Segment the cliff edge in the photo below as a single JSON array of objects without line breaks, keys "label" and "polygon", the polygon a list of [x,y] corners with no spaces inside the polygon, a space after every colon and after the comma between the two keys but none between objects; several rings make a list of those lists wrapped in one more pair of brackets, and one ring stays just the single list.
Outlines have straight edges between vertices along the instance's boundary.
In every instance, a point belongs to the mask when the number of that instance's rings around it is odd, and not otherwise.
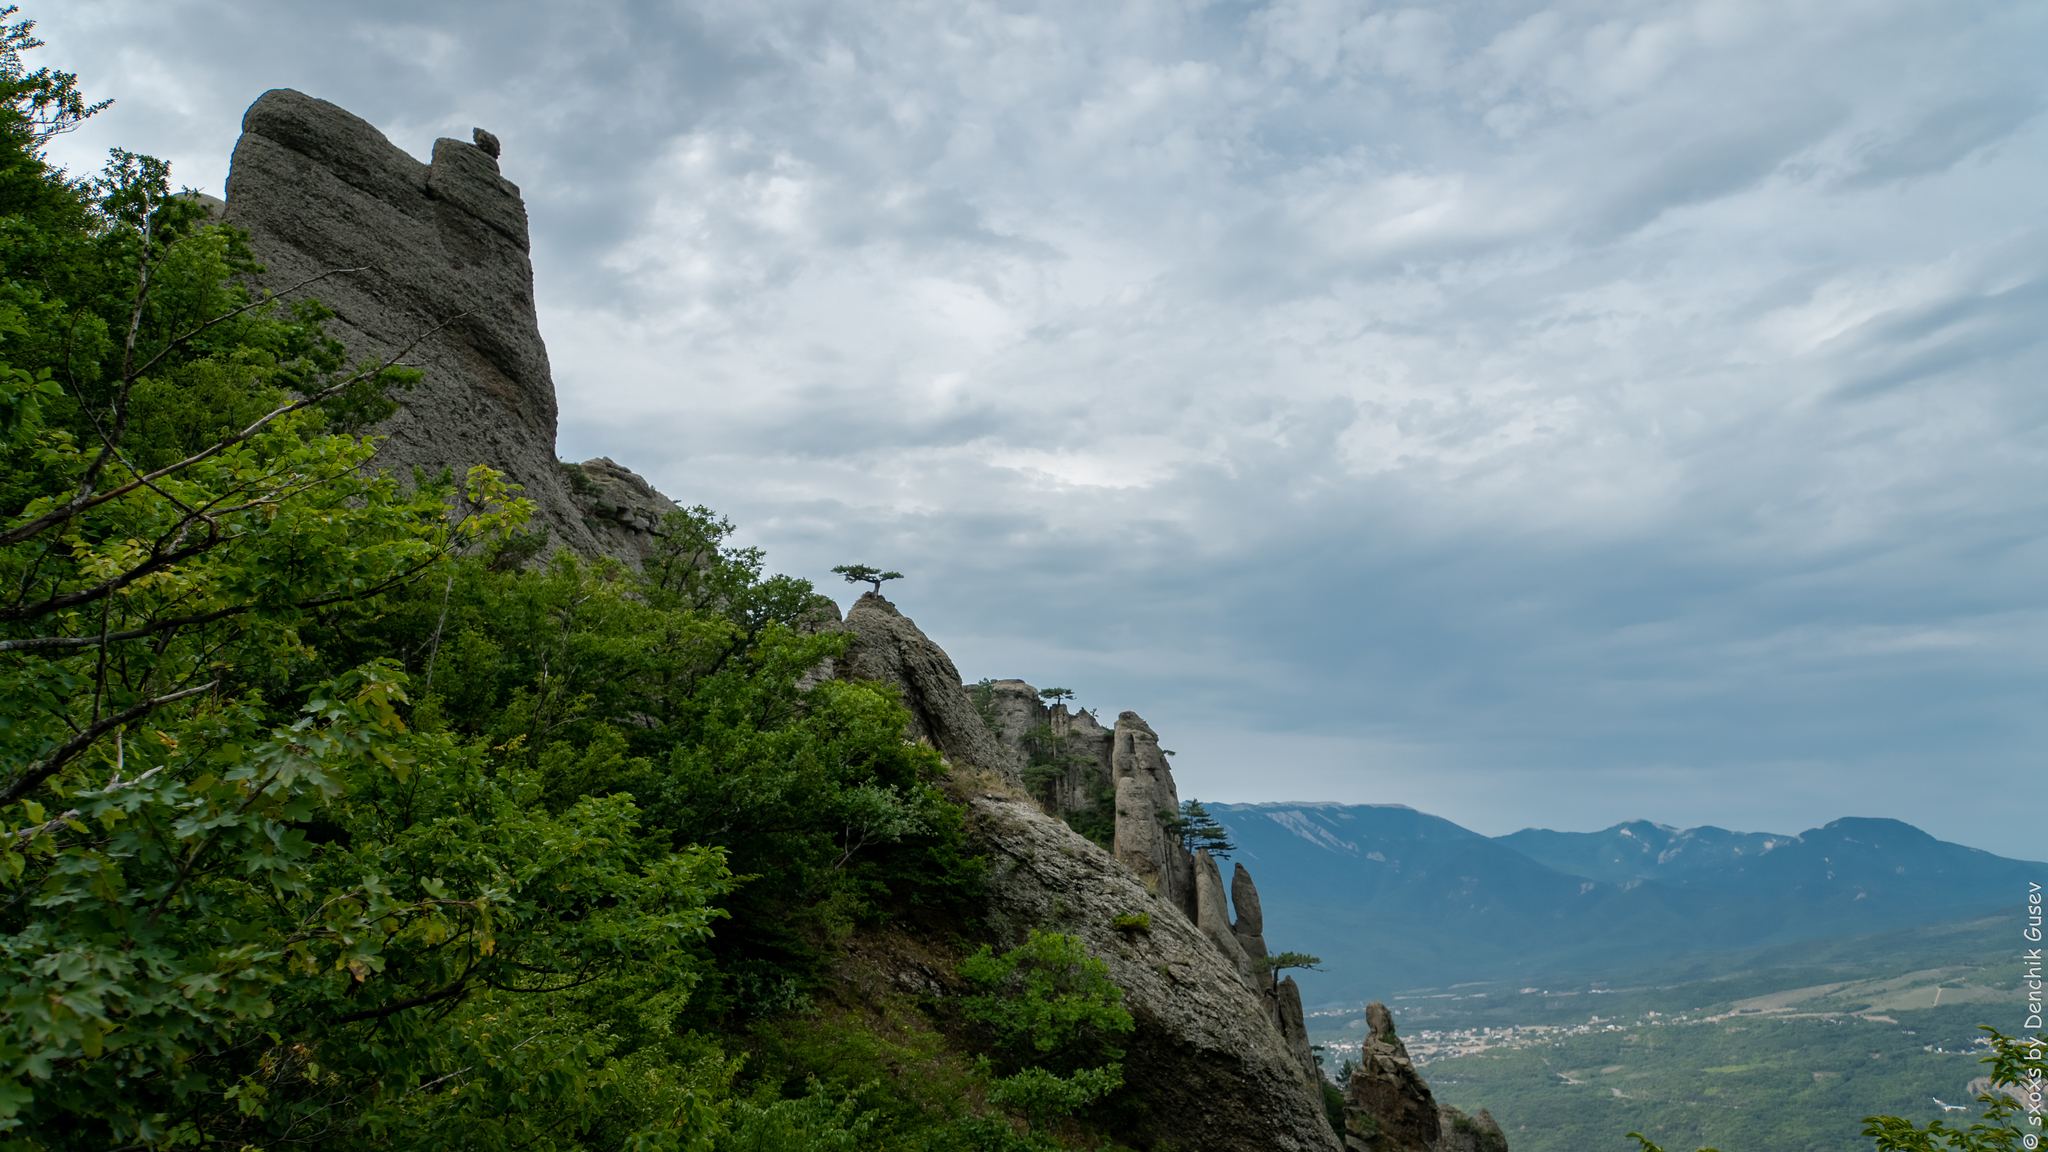
[{"label": "cliff edge", "polygon": [[519,189],[500,173],[497,140],[479,128],[475,141],[437,140],[429,163],[420,163],[366,122],[331,103],[286,88],[265,92],[245,113],[226,186],[225,220],[249,233],[252,251],[265,268],[256,285],[284,296],[313,295],[337,314],[327,327],[359,362],[390,358],[425,372],[417,388],[397,396],[401,409],[378,427],[380,465],[400,474],[489,464],[522,486],[553,541],[586,555],[610,555],[634,564],[644,560],[662,514],[676,507],[637,476],[604,458],[565,468],[555,458],[558,407],[548,356],[537,325],[526,210]]}]

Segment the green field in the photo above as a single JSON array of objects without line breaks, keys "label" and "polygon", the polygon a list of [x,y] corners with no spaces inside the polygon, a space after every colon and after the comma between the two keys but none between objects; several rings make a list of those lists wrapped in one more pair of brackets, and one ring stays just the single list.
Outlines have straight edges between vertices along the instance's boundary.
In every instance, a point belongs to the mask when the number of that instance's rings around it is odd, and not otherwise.
[{"label": "green field", "polygon": [[[1710,1145],[1726,1152],[1867,1152],[1861,1117],[1886,1113],[1924,1122],[1944,1114],[1934,1100],[1970,1106],[1951,1120],[1978,1115],[1969,1082],[1983,1074],[1980,1023],[2014,1034],[2023,1020],[2010,918],[2003,915],[1880,935],[1674,960],[1607,973],[1605,978],[1557,976],[1524,986],[1485,983],[1388,995],[1398,1029],[1440,1100],[1473,1111],[1484,1106],[1499,1120],[1516,1152],[1635,1152],[1625,1133],[1640,1130],[1674,1152]],[[1333,1064],[1356,1049],[1364,1026],[1363,1005],[1339,1005],[1314,1012],[1309,1031]]]},{"label": "green field", "polygon": [[1620,1152],[1636,1148],[1623,1134],[1640,1130],[1674,1151],[1708,1145],[1730,1152],[1861,1152],[1871,1146],[1861,1135],[1860,1117],[1883,1112],[1926,1121],[1942,1115],[1932,1097],[1954,1104],[1971,1100],[1965,1085],[1983,1072],[1970,1036],[1982,1014],[1968,1006],[1895,1013],[1896,1024],[1849,1016],[1747,1019],[1694,1024],[1646,1024],[1564,1038],[1550,1043],[1447,1059],[1428,1065],[1423,1072],[1443,1101],[1471,1110],[1486,1106],[1502,1124],[1517,1152]]}]

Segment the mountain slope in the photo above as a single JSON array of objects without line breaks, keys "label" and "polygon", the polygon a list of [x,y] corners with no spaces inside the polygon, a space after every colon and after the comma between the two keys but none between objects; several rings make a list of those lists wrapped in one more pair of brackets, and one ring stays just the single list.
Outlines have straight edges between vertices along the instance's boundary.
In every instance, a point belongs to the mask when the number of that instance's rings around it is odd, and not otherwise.
[{"label": "mountain slope", "polygon": [[1900,821],[1854,818],[1792,836],[1670,829],[1637,821],[1599,834],[1519,833],[1496,840],[1405,807],[1322,804],[1216,805],[1210,807],[1240,847],[1240,857],[1294,933],[1273,946],[1315,953],[1327,962],[1307,991],[1318,1002],[1379,996],[1400,988],[1600,967],[1624,960],[1868,932],[1966,915],[2010,903],[2040,867],[1941,841]]}]

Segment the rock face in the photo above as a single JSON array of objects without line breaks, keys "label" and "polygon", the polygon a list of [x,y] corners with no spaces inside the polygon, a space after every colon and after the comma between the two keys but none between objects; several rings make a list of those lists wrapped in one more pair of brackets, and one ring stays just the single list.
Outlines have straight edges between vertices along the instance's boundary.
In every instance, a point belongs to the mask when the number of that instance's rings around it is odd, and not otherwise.
[{"label": "rock face", "polygon": [[1177,788],[1155,732],[1133,711],[1121,712],[1113,734],[1111,769],[1116,791],[1115,855],[1166,901],[1179,908],[1192,921],[1197,918],[1194,858],[1161,821],[1178,815],[1180,805]]},{"label": "rock face", "polygon": [[912,716],[906,736],[926,739],[955,765],[968,765],[998,774],[1014,787],[1022,784],[1020,768],[1007,749],[1000,746],[979,714],[951,659],[888,600],[873,591],[860,597],[836,627],[854,633],[854,639],[833,673],[841,678],[879,681],[896,686]]},{"label": "rock face", "polygon": [[[426,373],[415,390],[397,396],[402,409],[374,431],[383,438],[377,462],[403,475],[415,465],[431,472],[488,463],[521,485],[553,540],[587,555],[609,554],[634,563],[644,558],[658,514],[674,507],[637,477],[607,460],[588,462],[591,491],[576,491],[554,455],[558,411],[547,353],[537,328],[526,213],[519,189],[499,173],[497,139],[479,129],[473,143],[443,138],[434,144],[431,164],[421,164],[361,119],[334,105],[285,88],[264,93],[247,111],[227,182],[225,219],[250,233],[252,250],[267,269],[259,285],[284,296],[313,295],[338,314],[328,327],[358,362],[393,357]],[[622,487],[636,499],[618,499]]]},{"label": "rock face", "polygon": [[1438,1152],[1505,1152],[1507,1142],[1503,1131],[1487,1109],[1482,1108],[1476,1117],[1469,1117],[1459,1109],[1450,1105],[1440,1105],[1441,1134]]},{"label": "rock face", "polygon": [[1011,755],[1020,769],[1032,768],[1028,787],[1049,811],[1068,814],[1089,813],[1111,802],[1108,767],[1113,736],[1089,710],[1070,711],[1065,704],[1044,705],[1035,687],[1015,678],[977,684],[972,691],[985,694],[985,710],[994,737]]},{"label": "rock face", "polygon": [[[986,796],[971,802],[973,834],[989,854],[990,927],[1020,941],[1031,926],[1080,936],[1090,952],[1106,961],[1136,1023],[1124,1063],[1127,1083],[1144,1085],[1151,1112],[1144,1144],[1170,1142],[1177,1148],[1223,1152],[1266,1150],[1337,1152],[1338,1143],[1324,1114],[1316,1081],[1304,1074],[1284,1038],[1271,1027],[1262,994],[1177,907],[1155,896],[1132,872],[1087,840],[1027,802]],[[1150,930],[1117,930],[1112,919],[1135,911],[1150,915]]]},{"label": "rock face", "polygon": [[1346,1124],[1345,1147],[1352,1152],[1506,1152],[1505,1134],[1485,1109],[1475,1119],[1452,1106],[1438,1105],[1394,1028],[1391,1012],[1377,1000],[1367,1007],[1368,1036],[1363,1042],[1359,1065],[1346,1087],[1344,1109]]}]

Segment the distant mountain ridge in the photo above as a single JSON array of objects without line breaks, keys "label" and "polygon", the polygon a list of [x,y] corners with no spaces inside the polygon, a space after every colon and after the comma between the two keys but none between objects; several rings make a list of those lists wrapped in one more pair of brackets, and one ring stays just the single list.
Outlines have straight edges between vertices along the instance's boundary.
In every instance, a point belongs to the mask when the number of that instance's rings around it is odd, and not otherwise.
[{"label": "distant mountain ridge", "polygon": [[1720,866],[1751,862],[1800,838],[1791,835],[1734,832],[1711,826],[1680,829],[1643,820],[1630,820],[1591,834],[1529,828],[1495,839],[1556,870],[1613,883],[1650,879],[1681,883],[1702,871],[1711,871]]},{"label": "distant mountain ridge", "polygon": [[1240,848],[1239,857],[1258,879],[1268,910],[1281,909],[1296,935],[1273,946],[1321,955],[1327,971],[1304,989],[1316,1003],[1377,996],[1402,988],[1588,968],[1639,958],[1871,932],[1969,915],[2013,903],[2047,867],[1945,842],[1897,819],[1848,818],[1795,835],[1672,828],[1635,820],[1592,834],[1531,829],[1494,839],[1405,806],[1268,803],[1210,805]]}]

